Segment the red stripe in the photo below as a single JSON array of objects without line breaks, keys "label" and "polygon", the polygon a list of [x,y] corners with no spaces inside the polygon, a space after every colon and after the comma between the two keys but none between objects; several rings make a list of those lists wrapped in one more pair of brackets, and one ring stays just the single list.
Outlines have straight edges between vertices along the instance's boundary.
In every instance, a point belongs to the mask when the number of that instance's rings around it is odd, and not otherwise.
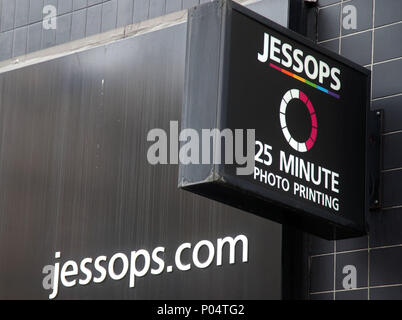
[{"label": "red stripe", "polygon": [[271,63],[270,62],[270,66],[275,69],[279,71],[282,71],[282,69],[276,66]]}]

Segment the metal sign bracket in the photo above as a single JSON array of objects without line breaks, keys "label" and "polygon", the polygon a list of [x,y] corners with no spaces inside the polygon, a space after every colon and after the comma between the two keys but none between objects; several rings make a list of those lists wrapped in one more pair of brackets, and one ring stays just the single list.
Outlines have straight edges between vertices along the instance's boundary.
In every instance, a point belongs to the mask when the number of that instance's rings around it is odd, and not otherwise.
[{"label": "metal sign bracket", "polygon": [[381,172],[383,156],[382,148],[383,148],[382,138],[383,126],[383,120],[384,112],[382,109],[369,112],[368,119],[368,144],[367,153],[368,171],[367,175],[368,183],[368,188],[369,204],[370,210],[378,210],[381,208],[382,200],[382,176]]}]

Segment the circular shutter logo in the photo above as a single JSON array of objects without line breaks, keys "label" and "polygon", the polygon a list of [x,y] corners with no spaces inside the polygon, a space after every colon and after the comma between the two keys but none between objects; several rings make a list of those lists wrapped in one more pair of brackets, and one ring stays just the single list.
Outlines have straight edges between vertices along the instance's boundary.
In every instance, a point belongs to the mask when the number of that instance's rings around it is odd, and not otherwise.
[{"label": "circular shutter logo", "polygon": [[[280,122],[283,134],[285,138],[289,144],[292,148],[299,152],[306,152],[313,147],[317,137],[317,119],[314,108],[311,102],[305,94],[301,91],[297,89],[292,89],[287,91],[283,97],[280,107]],[[288,103],[294,99],[298,99],[302,101],[306,106],[309,112],[311,120],[312,126],[311,134],[307,140],[303,142],[296,141],[291,135],[288,129],[286,121],[286,111]]]}]

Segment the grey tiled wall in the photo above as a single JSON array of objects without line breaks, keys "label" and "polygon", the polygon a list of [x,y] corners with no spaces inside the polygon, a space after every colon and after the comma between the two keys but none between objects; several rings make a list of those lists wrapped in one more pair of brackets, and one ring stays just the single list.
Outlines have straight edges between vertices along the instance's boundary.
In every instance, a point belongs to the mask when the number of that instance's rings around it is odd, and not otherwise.
[{"label": "grey tiled wall", "polygon": [[[0,0],[0,61],[63,43],[110,30],[119,27],[145,20],[190,7],[210,0]],[[53,5],[57,8],[57,30],[44,30],[43,25],[43,7],[48,4]]]},{"label": "grey tiled wall", "polygon": [[[383,177],[383,207],[381,211],[370,213],[370,231],[368,236],[351,240],[327,241],[309,236],[310,298],[319,300],[326,299],[402,299],[402,97],[402,0],[319,0],[317,42],[323,46],[343,55],[372,70],[372,110],[383,108],[385,112],[383,139],[384,144],[382,173]],[[347,5],[354,5],[357,10],[357,28],[353,30],[345,30],[342,25],[343,14],[341,9]],[[357,270],[357,289],[345,290],[342,285],[342,281],[345,276],[342,272],[344,265],[354,265]]]},{"label": "grey tiled wall", "polygon": [[[16,57],[53,46],[111,30],[117,28],[192,7],[213,0],[0,0],[0,61]],[[249,8],[282,24],[287,20],[287,10],[283,10],[288,6],[288,0],[256,0],[256,2],[249,4]],[[53,30],[47,30],[43,28],[43,8],[47,5],[53,5],[57,10],[57,28]]]}]

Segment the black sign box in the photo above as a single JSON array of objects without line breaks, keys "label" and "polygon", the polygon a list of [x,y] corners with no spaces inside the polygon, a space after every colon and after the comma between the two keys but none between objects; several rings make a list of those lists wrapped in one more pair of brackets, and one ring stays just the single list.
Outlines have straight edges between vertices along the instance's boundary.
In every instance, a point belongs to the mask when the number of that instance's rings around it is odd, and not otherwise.
[{"label": "black sign box", "polygon": [[185,92],[182,121],[182,129],[192,128],[201,134],[202,129],[255,129],[255,171],[249,175],[237,175],[235,164],[181,164],[179,170],[179,187],[282,223],[292,225],[306,231],[328,239],[338,239],[363,235],[366,231],[366,215],[368,211],[367,155],[370,71],[357,65],[342,57],[318,46],[309,40],[231,1],[216,1],[190,9],[188,23]]}]

